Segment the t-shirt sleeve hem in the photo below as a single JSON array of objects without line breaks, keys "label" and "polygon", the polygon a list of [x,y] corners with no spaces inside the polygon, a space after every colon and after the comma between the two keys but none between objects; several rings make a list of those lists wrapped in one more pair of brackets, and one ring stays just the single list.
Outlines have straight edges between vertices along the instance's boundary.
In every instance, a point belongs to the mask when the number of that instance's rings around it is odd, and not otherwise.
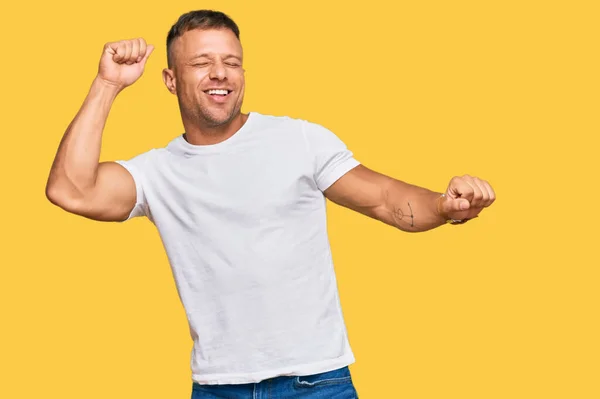
[{"label": "t-shirt sleeve hem", "polygon": [[360,164],[360,162],[354,158],[348,158],[343,162],[339,164],[333,169],[325,176],[318,180],[317,184],[320,190],[324,191],[348,172]]},{"label": "t-shirt sleeve hem", "polygon": [[141,216],[145,214],[144,208],[144,204],[143,191],[141,183],[141,177],[136,167],[130,163],[126,161],[119,160],[115,162],[124,167],[131,175],[135,183],[136,191],[136,203],[126,219],[119,222],[124,222],[129,220],[137,216]]}]

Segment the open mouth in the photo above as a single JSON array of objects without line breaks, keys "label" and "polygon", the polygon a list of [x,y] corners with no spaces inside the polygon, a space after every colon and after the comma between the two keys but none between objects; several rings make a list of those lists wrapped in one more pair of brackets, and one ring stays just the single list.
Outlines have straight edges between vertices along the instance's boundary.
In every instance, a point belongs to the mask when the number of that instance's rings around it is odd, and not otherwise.
[{"label": "open mouth", "polygon": [[217,98],[221,98],[225,97],[231,93],[233,91],[226,89],[208,89],[210,90],[205,90],[204,93]]}]

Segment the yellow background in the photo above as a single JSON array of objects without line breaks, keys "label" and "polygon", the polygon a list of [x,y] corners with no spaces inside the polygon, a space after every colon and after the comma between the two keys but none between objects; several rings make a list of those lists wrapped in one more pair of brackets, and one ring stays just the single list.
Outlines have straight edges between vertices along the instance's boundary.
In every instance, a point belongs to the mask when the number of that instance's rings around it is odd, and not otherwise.
[{"label": "yellow background", "polygon": [[15,2],[3,6],[1,20],[1,140],[0,153],[2,225],[0,281],[1,326],[0,353],[0,398],[32,398],[189,398],[191,392],[190,353],[192,341],[156,228],[143,218],[120,224],[95,222],[66,213],[45,200],[44,186],[59,140],[87,93],[105,42],[141,36],[157,47],[141,80],[118,97],[105,131],[102,160],[126,159],[154,147],[161,147],[182,131],[176,99],[165,88],[159,75],[166,62],[164,46],[167,31],[180,14],[196,8],[215,8],[230,14],[241,28],[248,81],[244,110],[297,117],[323,124],[341,137],[366,166],[409,182],[442,192],[453,175],[472,174],[490,181],[497,193],[497,202],[476,220],[463,226],[444,226],[428,233],[408,234],[342,208],[330,205],[330,234],[343,309],[356,362],[350,368],[361,399],[386,398],[600,398],[598,210],[598,108],[599,104],[598,7],[592,1],[443,1],[295,2],[269,1],[183,1],[155,3],[106,0],[102,2]]}]

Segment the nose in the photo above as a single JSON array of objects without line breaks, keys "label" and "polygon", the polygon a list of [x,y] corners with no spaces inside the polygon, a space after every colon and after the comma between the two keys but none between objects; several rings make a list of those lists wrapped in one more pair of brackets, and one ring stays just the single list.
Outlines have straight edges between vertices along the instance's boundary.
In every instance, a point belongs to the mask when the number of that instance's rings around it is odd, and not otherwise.
[{"label": "nose", "polygon": [[226,78],[226,70],[222,62],[218,61],[213,63],[210,69],[209,74],[210,79],[213,79],[222,80]]}]

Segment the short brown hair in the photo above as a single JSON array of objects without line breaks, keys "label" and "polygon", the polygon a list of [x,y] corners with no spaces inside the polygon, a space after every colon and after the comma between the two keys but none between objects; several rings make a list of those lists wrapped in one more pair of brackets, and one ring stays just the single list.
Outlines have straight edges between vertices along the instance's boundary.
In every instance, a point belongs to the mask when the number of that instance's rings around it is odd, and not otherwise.
[{"label": "short brown hair", "polygon": [[240,33],[237,24],[227,15],[222,12],[213,10],[194,10],[180,16],[178,20],[171,28],[167,36],[167,40],[166,44],[167,50],[167,59],[169,69],[172,63],[170,52],[170,47],[174,39],[181,36],[187,31],[195,29],[230,29],[236,36],[239,41]]}]

